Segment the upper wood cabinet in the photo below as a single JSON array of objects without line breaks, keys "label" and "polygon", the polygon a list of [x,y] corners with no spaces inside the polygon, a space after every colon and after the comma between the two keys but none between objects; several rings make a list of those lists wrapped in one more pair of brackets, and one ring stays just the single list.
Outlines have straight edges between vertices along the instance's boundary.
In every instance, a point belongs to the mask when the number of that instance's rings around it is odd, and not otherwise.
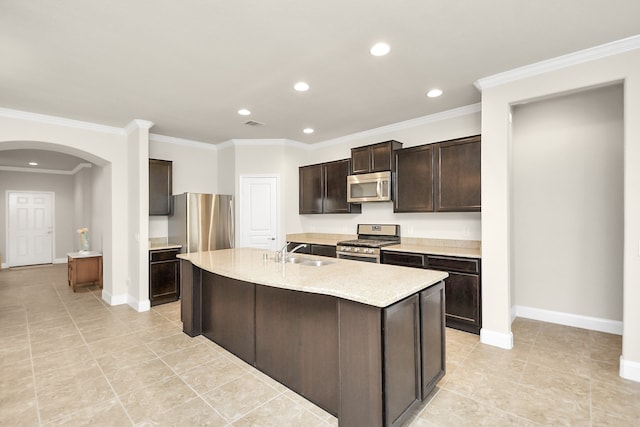
[{"label": "upper wood cabinet", "polygon": [[448,212],[481,211],[481,136],[477,135],[471,137],[463,138],[403,149],[395,151],[394,212]]},{"label": "upper wood cabinet", "polygon": [[396,173],[394,183],[394,212],[434,212],[434,188],[433,145],[424,145],[395,151],[395,163]]},{"label": "upper wood cabinet", "polygon": [[481,137],[477,136],[450,141],[437,144],[435,153],[436,165],[436,180],[437,186],[435,211],[481,211]]},{"label": "upper wood cabinet", "polygon": [[172,184],[172,161],[149,159],[149,215],[171,215]]},{"label": "upper wood cabinet", "polygon": [[351,149],[352,168],[351,173],[356,174],[368,173],[386,171],[395,171],[395,166],[393,160],[393,154],[394,150],[402,148],[402,143],[394,140],[393,140]]},{"label": "upper wood cabinet", "polygon": [[347,203],[347,187],[346,180],[350,170],[350,158],[341,160],[313,165],[305,166],[299,168],[299,214],[305,214],[328,213],[361,213],[361,204]]},{"label": "upper wood cabinet", "polygon": [[322,164],[304,166],[299,168],[299,214],[314,214],[323,212],[323,195],[324,191],[323,171]]}]

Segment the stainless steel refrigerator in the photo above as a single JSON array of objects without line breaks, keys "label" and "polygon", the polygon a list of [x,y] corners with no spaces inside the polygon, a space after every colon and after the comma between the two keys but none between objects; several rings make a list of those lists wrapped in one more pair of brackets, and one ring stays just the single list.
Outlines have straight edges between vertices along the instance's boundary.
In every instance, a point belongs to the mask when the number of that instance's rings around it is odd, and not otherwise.
[{"label": "stainless steel refrigerator", "polygon": [[234,248],[234,212],[233,197],[229,195],[190,193],[184,193],[173,196],[173,212],[168,219],[168,242],[182,244],[182,253],[189,253],[230,248]]}]

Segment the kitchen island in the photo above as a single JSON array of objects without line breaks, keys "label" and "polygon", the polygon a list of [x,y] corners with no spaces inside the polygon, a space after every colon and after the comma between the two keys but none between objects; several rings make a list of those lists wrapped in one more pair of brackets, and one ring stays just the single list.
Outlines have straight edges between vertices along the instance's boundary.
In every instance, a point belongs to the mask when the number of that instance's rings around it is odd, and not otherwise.
[{"label": "kitchen island", "polygon": [[[283,263],[265,258],[265,250],[242,248],[178,255],[181,259],[183,331],[191,336],[204,335],[255,367],[338,417],[340,426],[394,426],[402,424],[411,414],[411,410],[430,393],[445,372],[444,321],[444,289],[442,281],[448,273],[428,270],[412,270],[400,267],[343,260],[312,257],[294,254],[292,262]],[[320,266],[304,263],[305,258],[322,262]]]}]

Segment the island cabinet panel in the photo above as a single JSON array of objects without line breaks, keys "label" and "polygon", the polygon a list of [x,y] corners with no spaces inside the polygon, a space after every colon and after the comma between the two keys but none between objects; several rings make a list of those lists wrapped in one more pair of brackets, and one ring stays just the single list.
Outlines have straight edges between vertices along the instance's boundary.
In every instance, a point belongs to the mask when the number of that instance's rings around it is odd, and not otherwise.
[{"label": "island cabinet panel", "polygon": [[420,336],[420,316],[419,295],[414,295],[384,310],[384,388],[386,396],[385,407],[385,426],[400,426],[410,414],[411,409],[421,401],[421,359]]},{"label": "island cabinet panel", "polygon": [[255,356],[255,284],[232,279],[204,271],[202,279],[202,334],[215,342],[248,363],[254,364]]},{"label": "island cabinet panel", "polygon": [[[414,295],[383,309],[343,300],[339,301],[340,333],[340,384],[341,388],[339,418],[341,426],[399,426],[407,420],[413,409],[422,400],[423,390],[426,396],[435,386],[437,380],[422,374],[422,365],[426,363],[428,367],[435,365],[444,366],[445,360],[441,351],[442,343],[437,347],[437,351],[430,347],[424,355],[421,343],[421,328],[427,320],[437,319],[437,328],[442,329],[441,339],[444,339],[443,312],[431,314],[422,319],[420,298],[418,294]],[[436,292],[429,302],[421,305],[426,308],[440,297],[439,304],[444,304],[443,294]],[[434,332],[427,332],[427,336],[435,338]],[[423,380],[427,384],[422,388]],[[441,283],[435,286],[444,287]],[[433,357],[437,360],[426,360]]]},{"label": "island cabinet panel", "polygon": [[182,288],[181,297],[181,320],[183,324],[183,332],[192,337],[194,337],[202,334],[202,327],[201,322],[202,318],[201,305],[201,281],[203,270],[193,265],[190,261],[180,260],[180,272]]},{"label": "island cabinet panel", "polygon": [[333,297],[280,289],[256,285],[256,367],[265,373],[334,415],[338,415],[339,396],[338,329],[337,300]]},{"label": "island cabinet panel", "polygon": [[382,351],[382,312],[379,308],[341,299],[339,305],[340,330],[339,337],[340,371],[340,407],[338,417],[341,426],[368,427],[379,427],[383,425],[383,408]]},{"label": "island cabinet panel", "polygon": [[424,400],[431,391],[444,376],[446,372],[445,342],[446,343],[444,318],[445,320],[445,293],[444,282],[440,283],[420,292],[421,336],[421,368],[422,382],[421,399]]}]

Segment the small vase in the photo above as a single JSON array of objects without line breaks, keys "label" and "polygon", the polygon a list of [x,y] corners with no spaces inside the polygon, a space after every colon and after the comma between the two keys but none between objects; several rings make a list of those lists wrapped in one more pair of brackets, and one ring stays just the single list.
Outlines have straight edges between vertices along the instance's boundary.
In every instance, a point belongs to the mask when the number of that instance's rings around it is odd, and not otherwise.
[{"label": "small vase", "polygon": [[89,251],[89,242],[88,233],[81,233],[80,236],[80,253],[88,253]]}]

